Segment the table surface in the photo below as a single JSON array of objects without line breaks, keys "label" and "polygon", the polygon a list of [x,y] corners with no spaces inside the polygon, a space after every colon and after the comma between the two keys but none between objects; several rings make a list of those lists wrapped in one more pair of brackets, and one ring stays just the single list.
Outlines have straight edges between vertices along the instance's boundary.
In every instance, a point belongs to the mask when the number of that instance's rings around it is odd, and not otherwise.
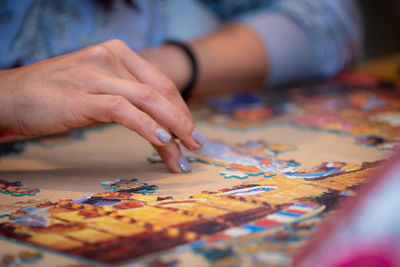
[{"label": "table surface", "polygon": [[105,126],[76,131],[57,138],[47,137],[19,144],[24,147],[23,152],[0,157],[0,201],[0,246],[4,260],[29,261],[41,265],[71,266],[75,264],[92,264],[153,265],[170,264],[200,266],[216,264],[226,266],[235,263],[245,266],[270,264],[280,266],[287,266],[323,221],[328,220],[347,198],[356,195],[358,189],[378,167],[384,166],[382,160],[393,154],[400,139],[400,99],[397,92],[380,90],[375,91],[347,88],[334,84],[294,89],[284,95],[269,95],[247,94],[214,99],[206,104],[192,107],[199,127],[210,139],[203,150],[195,152],[185,151],[185,155],[192,161],[193,172],[183,174],[172,174],[160,163],[151,146],[132,132],[120,126]]}]

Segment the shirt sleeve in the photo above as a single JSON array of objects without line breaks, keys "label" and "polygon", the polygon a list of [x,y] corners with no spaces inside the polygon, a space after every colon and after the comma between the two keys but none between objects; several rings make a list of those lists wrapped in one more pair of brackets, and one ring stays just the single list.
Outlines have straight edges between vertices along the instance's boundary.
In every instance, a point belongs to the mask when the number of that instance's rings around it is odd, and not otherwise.
[{"label": "shirt sleeve", "polygon": [[340,71],[353,65],[361,55],[362,35],[360,14],[357,4],[351,0],[286,0],[279,1],[265,9],[243,15],[239,20],[255,32],[259,37],[266,49],[270,66],[268,75],[264,84],[269,87],[276,87],[306,80],[332,77]]}]

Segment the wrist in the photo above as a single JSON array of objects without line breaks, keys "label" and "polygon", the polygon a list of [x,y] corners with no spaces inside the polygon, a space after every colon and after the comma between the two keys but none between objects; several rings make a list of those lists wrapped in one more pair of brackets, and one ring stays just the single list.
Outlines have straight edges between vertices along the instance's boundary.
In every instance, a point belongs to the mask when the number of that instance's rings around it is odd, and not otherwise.
[{"label": "wrist", "polygon": [[198,75],[198,65],[197,60],[192,48],[188,45],[184,43],[178,41],[170,40],[165,43],[166,46],[173,46],[180,49],[186,56],[187,60],[188,62],[189,60],[190,68],[190,76],[186,83],[181,92],[181,94],[184,100],[187,100],[190,96],[190,95],[194,88],[197,81]]},{"label": "wrist", "polygon": [[11,74],[12,76],[12,70],[3,70],[1,71],[0,72],[0,80],[2,81],[0,84],[0,131],[4,131],[8,130],[7,124],[7,120],[10,118],[10,114],[7,113],[10,111],[9,105],[11,101],[9,99],[10,86],[10,82],[9,79]]},{"label": "wrist", "polygon": [[175,84],[177,88],[181,91],[187,83],[190,78],[191,73],[190,70],[190,63],[185,54],[177,47],[170,45],[166,45],[155,48],[143,50],[138,53],[139,55],[155,67],[165,75]]}]

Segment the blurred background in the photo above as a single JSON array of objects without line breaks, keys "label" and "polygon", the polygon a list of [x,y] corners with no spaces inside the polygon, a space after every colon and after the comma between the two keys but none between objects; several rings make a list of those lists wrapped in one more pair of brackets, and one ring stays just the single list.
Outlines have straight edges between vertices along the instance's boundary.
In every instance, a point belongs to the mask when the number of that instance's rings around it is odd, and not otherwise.
[{"label": "blurred background", "polygon": [[359,0],[358,2],[362,9],[364,17],[365,39],[364,46],[366,59],[373,58],[395,53],[400,53],[400,0],[386,0],[382,1],[370,0]]},{"label": "blurred background", "polygon": [[[364,21],[365,42],[364,43],[364,59],[371,59],[393,54],[400,54],[400,0],[385,0],[381,1],[373,0],[358,0],[360,6],[362,10]],[[169,0],[167,11],[167,30],[171,38],[186,39],[198,36],[214,29],[219,23],[217,17],[209,12],[198,0]]]}]

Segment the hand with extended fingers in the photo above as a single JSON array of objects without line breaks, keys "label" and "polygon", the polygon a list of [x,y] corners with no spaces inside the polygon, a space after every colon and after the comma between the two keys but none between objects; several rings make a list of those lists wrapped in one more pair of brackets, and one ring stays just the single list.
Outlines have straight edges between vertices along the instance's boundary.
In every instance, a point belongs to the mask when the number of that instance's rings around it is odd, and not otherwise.
[{"label": "hand with extended fingers", "polygon": [[98,123],[118,123],[136,132],[151,143],[155,147],[170,170],[174,172],[185,172],[190,171],[190,165],[182,156],[178,145],[172,136],[178,138],[187,149],[197,149],[206,141],[207,137],[196,128],[190,113],[174,84],[153,66],[140,57],[119,40],[112,40],[104,43],[83,49],[73,53],[49,59],[27,66],[0,72],[0,129],[8,130],[21,135],[42,135],[60,132],[73,128],[82,127]]}]

